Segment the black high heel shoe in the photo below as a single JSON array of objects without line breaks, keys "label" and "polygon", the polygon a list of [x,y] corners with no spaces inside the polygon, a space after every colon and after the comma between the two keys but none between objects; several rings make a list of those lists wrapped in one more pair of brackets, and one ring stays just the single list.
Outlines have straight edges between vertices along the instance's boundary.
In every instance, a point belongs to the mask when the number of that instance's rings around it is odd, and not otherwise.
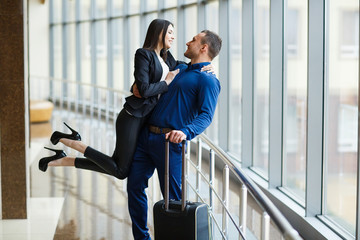
[{"label": "black high heel shoe", "polygon": [[73,129],[64,122],[65,125],[70,129],[72,133],[71,134],[67,134],[57,131],[53,132],[52,136],[51,136],[50,140],[55,146],[58,143],[61,138],[65,138],[73,140],[77,140],[80,141],[81,139],[81,137],[78,132]]},{"label": "black high heel shoe", "polygon": [[40,159],[39,164],[39,169],[44,172],[47,170],[48,164],[49,162],[62,158],[66,156],[66,153],[62,150],[53,149],[45,147],[44,148],[55,152],[56,154],[52,156],[48,157],[43,157],[45,158]]}]

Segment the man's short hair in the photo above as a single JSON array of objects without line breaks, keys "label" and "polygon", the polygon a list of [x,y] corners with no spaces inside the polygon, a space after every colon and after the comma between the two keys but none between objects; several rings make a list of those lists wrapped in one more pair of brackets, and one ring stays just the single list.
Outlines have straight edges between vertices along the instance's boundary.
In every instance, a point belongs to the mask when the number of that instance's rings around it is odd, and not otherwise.
[{"label": "man's short hair", "polygon": [[203,33],[205,33],[205,35],[201,40],[201,44],[206,44],[210,47],[209,48],[208,54],[212,61],[219,53],[221,49],[222,43],[222,39],[215,33],[209,30],[204,30],[200,32]]}]

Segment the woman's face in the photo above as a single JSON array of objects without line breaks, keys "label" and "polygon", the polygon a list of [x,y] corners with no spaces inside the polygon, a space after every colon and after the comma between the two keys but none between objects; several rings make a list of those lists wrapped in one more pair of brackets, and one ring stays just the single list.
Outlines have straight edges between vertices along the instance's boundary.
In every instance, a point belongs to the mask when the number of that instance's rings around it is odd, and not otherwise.
[{"label": "woman's face", "polygon": [[[163,48],[167,49],[171,48],[174,38],[175,40],[174,33],[174,29],[172,25],[170,24],[168,27],[165,37],[165,46]],[[160,40],[162,36],[162,32],[160,35]],[[162,42],[161,40],[160,42]]]}]

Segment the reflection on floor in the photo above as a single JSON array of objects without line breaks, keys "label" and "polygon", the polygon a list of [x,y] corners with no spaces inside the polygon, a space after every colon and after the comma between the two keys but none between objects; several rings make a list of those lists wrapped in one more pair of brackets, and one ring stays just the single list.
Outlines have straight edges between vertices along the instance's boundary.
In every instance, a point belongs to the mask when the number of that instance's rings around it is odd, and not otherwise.
[{"label": "reflection on floor", "polygon": [[[54,239],[64,239],[68,240],[75,239],[121,239],[125,240],[129,239],[133,239],[131,231],[131,223],[127,207],[126,181],[120,180],[107,175],[85,170],[81,170],[70,167],[49,167],[45,173],[38,170],[38,161],[41,157],[54,155],[53,153],[43,148],[43,146],[58,149],[64,149],[68,156],[81,156],[74,151],[66,147],[60,143],[55,146],[52,145],[49,138],[54,129],[65,132],[70,132],[63,124],[64,121],[80,133],[84,142],[105,153],[111,155],[113,150],[114,142],[114,122],[99,121],[93,118],[86,118],[82,115],[76,115],[68,112],[64,115],[57,111],[54,111],[51,123],[31,124],[31,148],[35,149],[39,152],[37,158],[32,163],[30,168],[31,192],[31,197],[38,199],[55,199],[64,198],[62,209],[58,221]],[[160,199],[159,191],[155,191],[154,197],[149,193],[149,207],[152,207],[154,203]],[[153,177],[149,184],[149,189],[158,186],[157,179]],[[153,235],[152,216],[149,216],[149,226],[151,235]]]}]

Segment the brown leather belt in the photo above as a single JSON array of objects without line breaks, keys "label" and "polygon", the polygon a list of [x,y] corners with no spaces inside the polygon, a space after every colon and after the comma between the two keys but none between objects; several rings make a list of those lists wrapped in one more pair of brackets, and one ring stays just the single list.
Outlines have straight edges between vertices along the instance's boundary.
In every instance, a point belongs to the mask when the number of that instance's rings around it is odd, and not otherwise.
[{"label": "brown leather belt", "polygon": [[157,134],[165,134],[172,131],[172,129],[168,128],[161,128],[151,125],[148,126],[150,132]]}]

